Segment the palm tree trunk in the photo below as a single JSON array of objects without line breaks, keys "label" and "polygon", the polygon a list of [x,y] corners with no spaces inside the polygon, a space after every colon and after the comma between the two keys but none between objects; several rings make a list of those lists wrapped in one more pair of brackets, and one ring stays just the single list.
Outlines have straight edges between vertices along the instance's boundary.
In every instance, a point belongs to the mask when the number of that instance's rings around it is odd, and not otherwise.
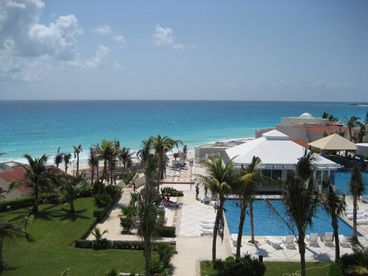
[{"label": "palm tree trunk", "polygon": [[94,184],[94,178],[95,172],[95,168],[96,167],[92,166],[91,171],[91,188],[93,188]]},{"label": "palm tree trunk", "polygon": [[249,212],[250,220],[251,236],[251,243],[255,244],[254,232],[254,228],[253,211],[253,199],[250,199],[249,204]]},{"label": "palm tree trunk", "polygon": [[34,198],[33,207],[32,212],[36,214],[38,213],[38,210],[39,196],[38,183],[35,183],[34,192],[35,193]]},{"label": "palm tree trunk", "polygon": [[224,205],[224,201],[225,200],[221,199],[220,200],[219,208],[217,210],[215,222],[214,227],[213,235],[212,250],[212,263],[214,264],[216,260],[216,250],[217,234],[219,229],[219,225],[220,219],[222,215],[223,205]]},{"label": "palm tree trunk", "polygon": [[146,276],[150,276],[151,262],[151,246],[150,239],[148,236],[147,240],[147,242],[145,238],[145,247],[144,251],[145,263],[145,272]]},{"label": "palm tree trunk", "polygon": [[338,262],[340,258],[340,248],[339,241],[338,230],[338,226],[337,217],[335,216],[332,221],[332,225],[334,234],[335,244],[335,262]]},{"label": "palm tree trunk", "polygon": [[79,173],[79,152],[77,155],[77,173],[76,173],[78,177]]},{"label": "palm tree trunk", "polygon": [[304,241],[305,235],[301,233],[299,233],[298,240],[298,244],[300,256],[301,266],[301,276],[305,276],[306,275],[305,264],[305,243]]},{"label": "palm tree trunk", "polygon": [[65,173],[67,173],[68,167],[67,163],[65,163]]},{"label": "palm tree trunk", "polygon": [[240,254],[241,247],[242,235],[245,218],[246,212],[246,201],[243,197],[243,199],[241,203],[240,217],[239,224],[237,240],[236,249],[236,257],[239,258],[241,257],[241,252]]},{"label": "palm tree trunk", "polygon": [[352,237],[353,239],[357,239],[357,197],[355,196],[353,196],[353,228]]},{"label": "palm tree trunk", "polygon": [[3,271],[4,267],[3,252],[3,237],[1,234],[0,241],[0,271]]},{"label": "palm tree trunk", "polygon": [[102,175],[103,180],[106,180],[107,172],[107,159],[105,159],[104,162],[103,177]]},{"label": "palm tree trunk", "polygon": [[96,176],[98,182],[99,180],[99,165],[97,165],[96,168]]}]

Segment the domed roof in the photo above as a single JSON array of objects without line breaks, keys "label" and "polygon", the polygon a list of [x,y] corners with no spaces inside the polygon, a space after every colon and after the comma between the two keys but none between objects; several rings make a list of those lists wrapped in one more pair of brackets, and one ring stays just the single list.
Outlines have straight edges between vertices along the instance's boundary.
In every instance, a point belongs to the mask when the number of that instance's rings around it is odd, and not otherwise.
[{"label": "domed roof", "polygon": [[306,112],[302,114],[298,117],[301,118],[314,118],[310,113]]}]

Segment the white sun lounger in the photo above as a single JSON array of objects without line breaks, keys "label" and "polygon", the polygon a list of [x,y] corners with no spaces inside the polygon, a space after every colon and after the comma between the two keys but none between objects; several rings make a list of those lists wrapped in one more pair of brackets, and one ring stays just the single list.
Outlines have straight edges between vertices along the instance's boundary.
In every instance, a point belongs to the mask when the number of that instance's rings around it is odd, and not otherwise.
[{"label": "white sun lounger", "polygon": [[363,218],[361,219],[357,219],[357,224],[363,225],[367,225],[368,223],[368,218]]},{"label": "white sun lounger", "polygon": [[322,239],[322,241],[325,245],[326,246],[330,247],[334,247],[333,233],[331,232],[325,232],[322,236],[321,241]]},{"label": "white sun lounger", "polygon": [[290,235],[288,237],[287,235],[283,241],[283,243],[287,249],[296,249],[294,241],[294,236]]},{"label": "white sun lounger", "polygon": [[200,223],[199,227],[200,225],[200,228],[205,229],[213,229],[214,228],[214,224],[204,224]]},{"label": "white sun lounger", "polygon": [[[357,213],[357,219],[363,219],[368,218],[368,214],[365,212],[361,213]],[[352,220],[353,218],[353,214],[347,214],[348,219]]]},{"label": "white sun lounger", "polygon": [[214,224],[215,223],[215,219],[202,219],[204,220],[200,220],[200,224]]},{"label": "white sun lounger", "polygon": [[339,235],[339,241],[341,246],[346,248],[350,248],[351,246],[349,240],[345,237],[347,236],[341,235]]},{"label": "white sun lounger", "polygon": [[311,233],[310,236],[307,236],[307,240],[308,240],[310,246],[313,247],[320,247],[318,241],[318,237],[320,236],[316,233]]},{"label": "white sun lounger", "polygon": [[[360,214],[367,213],[367,210],[365,209],[359,209],[358,211],[357,209],[357,214]],[[346,210],[345,213],[347,215],[352,215],[353,214],[353,210]]]},{"label": "white sun lounger", "polygon": [[265,238],[267,243],[271,245],[273,248],[278,249],[282,249],[281,245],[283,242],[283,241],[277,238],[269,236],[266,236]]},{"label": "white sun lounger", "polygon": [[206,235],[213,235],[213,229],[208,229],[200,228],[200,232],[201,236]]}]

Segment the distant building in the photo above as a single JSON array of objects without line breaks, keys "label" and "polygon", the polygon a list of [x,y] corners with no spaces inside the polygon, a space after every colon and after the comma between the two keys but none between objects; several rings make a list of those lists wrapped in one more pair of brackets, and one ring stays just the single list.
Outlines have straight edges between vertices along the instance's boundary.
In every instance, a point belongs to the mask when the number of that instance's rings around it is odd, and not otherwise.
[{"label": "distant building", "polygon": [[[259,157],[262,161],[259,165],[260,173],[265,176],[271,177],[277,182],[284,181],[293,176],[299,158],[303,156],[305,151],[304,147],[294,142],[286,135],[277,130],[272,130],[263,134],[258,138],[228,149],[226,151],[225,162],[232,161],[236,167],[246,166],[251,163],[253,156]],[[316,171],[315,186],[320,189],[325,188],[330,178],[331,172],[339,167],[336,163],[317,154],[315,154],[315,160],[313,161],[313,165]],[[263,183],[260,188],[261,191],[281,191],[281,185],[274,185],[270,186],[269,183]]]},{"label": "distant building", "polygon": [[[11,161],[11,162],[0,163],[0,187],[2,192],[0,195],[0,200],[5,199],[9,200],[18,198],[28,196],[32,193],[32,190],[25,184],[18,185],[13,189],[8,192],[10,184],[14,181],[19,180],[26,180],[26,171],[27,165],[16,162]],[[52,165],[47,166],[48,172],[53,174],[60,175],[68,175],[60,169],[59,169]]]},{"label": "distant building", "polygon": [[[297,117],[282,117],[281,121],[274,129],[275,129],[289,136],[291,140],[305,147],[311,142],[332,134],[337,133],[346,137],[348,134],[348,129],[338,122],[332,122],[327,119],[323,118],[314,117],[309,113],[304,113]],[[256,130],[256,138],[261,137],[263,133],[273,129],[273,128],[269,128],[263,129]]]}]

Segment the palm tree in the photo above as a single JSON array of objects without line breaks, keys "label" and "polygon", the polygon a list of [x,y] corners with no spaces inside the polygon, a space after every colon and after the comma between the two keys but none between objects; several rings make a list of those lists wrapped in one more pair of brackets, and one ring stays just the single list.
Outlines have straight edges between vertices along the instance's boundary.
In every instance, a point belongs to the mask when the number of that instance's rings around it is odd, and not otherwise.
[{"label": "palm tree", "polygon": [[103,159],[104,163],[102,179],[107,180],[108,180],[108,170],[107,172],[108,164],[109,160],[111,160],[114,150],[114,142],[109,140],[102,140],[102,141],[98,148],[98,157],[102,159]]},{"label": "palm tree", "polygon": [[118,159],[123,163],[124,169],[128,169],[127,168],[131,161],[131,154],[130,149],[124,146],[123,147],[119,149],[118,155]]},{"label": "palm tree", "polygon": [[97,180],[99,177],[99,160],[96,152],[96,148],[90,147],[90,153],[88,161],[91,171],[91,186],[95,185],[94,184],[95,169],[96,171],[97,169]]},{"label": "palm tree", "polygon": [[62,182],[61,189],[65,198],[70,205],[70,212],[73,213],[75,212],[74,201],[78,196],[78,193],[85,187],[86,183],[86,179],[82,176],[77,174],[76,176],[68,176],[64,178]]},{"label": "palm tree", "polygon": [[59,166],[63,161],[63,155],[60,151],[60,147],[58,147],[58,149],[54,159],[55,164],[58,169],[59,167]]},{"label": "palm tree", "polygon": [[157,135],[159,136],[151,136],[149,140],[155,152],[159,159],[159,177],[161,181],[164,177],[166,172],[166,166],[167,158],[166,153],[172,150],[175,146],[178,147],[178,145],[183,143],[179,140],[174,140],[167,136],[163,136]]},{"label": "palm tree", "polygon": [[253,156],[252,161],[247,169],[242,170],[240,178],[239,185],[236,189],[236,193],[238,193],[241,199],[240,207],[241,207],[240,213],[239,226],[237,240],[237,247],[236,256],[240,258],[240,251],[242,235],[245,218],[246,210],[247,206],[249,206],[250,217],[251,235],[251,242],[255,244],[254,235],[253,208],[253,204],[254,196],[257,192],[256,177],[256,166],[262,161],[257,157]]},{"label": "palm tree", "polygon": [[5,240],[13,240],[19,237],[24,237],[24,232],[17,224],[13,224],[5,221],[4,220],[0,220],[0,271],[4,271],[5,265],[3,254],[3,244]]},{"label": "palm tree", "polygon": [[351,117],[347,120],[346,124],[348,128],[350,140],[353,141],[353,138],[352,129],[358,125],[360,117],[353,116]]},{"label": "palm tree", "polygon": [[[200,176],[204,185],[211,191],[213,195],[217,195],[219,198],[219,205],[217,209],[213,233],[212,252],[212,262],[214,263],[216,259],[216,247],[217,235],[219,234],[222,239],[223,237],[223,225],[224,221],[223,212],[226,195],[230,193],[237,182],[237,176],[236,171],[231,160],[225,165],[223,161],[219,155],[215,155],[207,160],[204,163],[210,176]],[[221,227],[222,231],[220,233],[219,231]]]},{"label": "palm tree", "polygon": [[152,240],[154,236],[157,215],[157,211],[154,205],[154,201],[159,197],[157,189],[159,181],[159,157],[155,155],[150,140],[147,141],[143,141],[143,148],[138,153],[144,167],[145,180],[145,184],[139,195],[138,206],[138,214],[140,222],[138,230],[138,233],[143,240],[144,247],[145,267],[146,276],[150,276],[151,262]]},{"label": "palm tree", "polygon": [[338,231],[338,219],[341,214],[345,211],[346,203],[344,198],[338,195],[337,194],[334,189],[332,185],[330,184],[328,188],[328,192],[323,195],[322,200],[324,207],[330,216],[331,218],[331,224],[333,228],[335,243],[335,262],[339,261],[340,257],[340,249]]},{"label": "palm tree", "polygon": [[64,161],[65,171],[67,174],[69,163],[70,165],[70,160],[72,155],[69,153],[64,153],[63,156]]},{"label": "palm tree", "polygon": [[363,193],[365,189],[364,185],[364,181],[359,167],[355,166],[353,169],[351,178],[349,186],[350,193],[352,194],[353,200],[353,229],[352,238],[356,240],[357,240],[357,203],[358,199]]},{"label": "palm tree", "polygon": [[77,158],[77,171],[76,173],[78,176],[79,172],[79,160],[80,154],[82,150],[82,145],[77,145],[79,146],[73,146],[74,152],[74,158]]},{"label": "palm tree", "polygon": [[319,203],[319,197],[317,192],[314,188],[314,173],[312,163],[313,155],[306,152],[303,157],[299,159],[296,168],[296,172],[295,179],[288,180],[284,185],[284,190],[282,196],[284,205],[285,204],[287,213],[289,217],[293,222],[298,232],[298,236],[297,240],[301,262],[301,275],[305,276],[305,233],[306,229],[312,222],[312,217],[316,214]]},{"label": "palm tree", "polygon": [[38,213],[39,198],[42,192],[51,187],[52,187],[55,182],[52,176],[48,172],[46,167],[47,157],[46,155],[43,155],[39,158],[33,158],[27,154],[23,157],[27,158],[28,166],[23,167],[26,169],[25,179],[15,180],[17,181],[12,182],[9,188],[10,190],[16,186],[24,183],[33,190],[34,198],[33,207],[32,212],[36,214]]},{"label": "palm tree", "polygon": [[358,141],[360,143],[364,142],[363,141],[364,136],[367,134],[366,127],[366,125],[362,123],[359,122],[358,124],[359,126],[359,131],[357,135]]}]

